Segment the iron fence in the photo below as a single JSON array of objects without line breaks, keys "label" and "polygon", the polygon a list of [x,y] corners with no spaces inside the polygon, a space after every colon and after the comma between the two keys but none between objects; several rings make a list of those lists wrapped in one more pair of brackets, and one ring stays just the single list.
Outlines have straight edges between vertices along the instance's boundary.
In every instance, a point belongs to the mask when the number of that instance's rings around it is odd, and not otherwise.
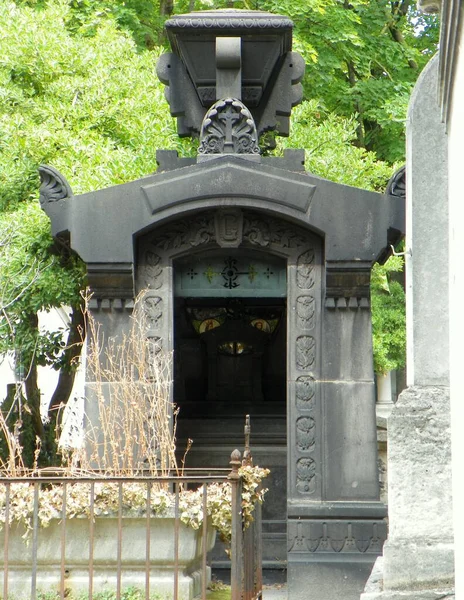
[{"label": "iron fence", "polygon": [[[151,477],[142,475],[137,477],[67,477],[47,476],[0,478],[2,525],[0,550],[3,554],[3,599],[16,598],[19,589],[23,597],[40,600],[40,585],[45,584],[54,589],[57,598],[69,600],[73,576],[79,577],[81,597],[82,593],[91,600],[97,596],[97,586],[104,580],[113,586],[115,600],[121,599],[127,586],[143,582],[139,595],[147,600],[160,589],[154,589],[154,556],[160,543],[154,528],[157,519],[152,510],[156,490],[167,488],[174,499],[174,506],[170,513],[174,529],[168,545],[172,552],[172,557],[163,556],[159,569],[162,575],[164,595],[175,600],[189,600],[194,594],[205,600],[210,572],[208,550],[211,545],[211,522],[204,517],[193,538],[187,538],[186,529],[191,529],[182,523],[182,492],[188,488],[200,492],[202,514],[207,515],[208,495],[213,484],[231,485],[231,600],[253,600],[261,597],[261,531],[260,504],[256,503],[255,518],[251,526],[244,529],[242,519],[242,480],[238,470],[242,463],[240,452],[236,450],[231,455],[231,469],[188,472],[181,476]],[[138,528],[131,538],[127,532],[126,493],[134,483],[137,487],[140,507],[140,489],[146,506],[137,513]],[[47,535],[41,524],[45,510],[41,502],[42,495],[51,490],[59,496],[60,508],[54,519],[56,531]],[[24,512],[29,511],[29,521],[23,532],[12,519],[13,501],[12,492],[18,484],[28,485],[31,493],[14,505],[16,511],[20,510],[24,501]],[[107,508],[113,517],[114,532],[107,528],[108,519],[98,521],[97,517],[102,508],[97,502],[97,491],[108,485],[113,486],[113,504]],[[88,506],[83,517],[73,518],[76,489],[85,489]],[[104,559],[104,549],[110,542],[116,545],[115,556],[112,560],[112,576],[108,575],[108,559]],[[187,544],[195,546],[196,555],[188,567],[183,556]],[[39,550],[45,545],[50,556],[45,560],[39,557]],[[167,576],[166,565],[168,560],[174,560],[172,576]],[[185,588],[185,576],[192,578],[193,587]],[[18,533],[25,533],[28,541],[18,541]],[[250,461],[245,452],[244,462]],[[80,533],[85,532],[85,543]],[[105,529],[99,528],[104,521]]]}]

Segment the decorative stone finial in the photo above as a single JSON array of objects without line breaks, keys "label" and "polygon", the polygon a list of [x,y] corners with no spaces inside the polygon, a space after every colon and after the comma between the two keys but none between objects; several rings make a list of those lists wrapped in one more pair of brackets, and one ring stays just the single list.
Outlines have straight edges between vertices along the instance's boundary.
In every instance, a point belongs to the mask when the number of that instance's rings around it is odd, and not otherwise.
[{"label": "decorative stone finial", "polygon": [[215,103],[207,113],[203,121],[201,128],[199,154],[259,154],[260,150],[257,141],[258,136],[253,118],[250,112],[241,101],[233,98],[226,98]]},{"label": "decorative stone finial", "polygon": [[43,205],[49,202],[55,202],[59,200],[71,197],[73,194],[70,186],[66,179],[59,171],[52,167],[47,165],[40,165],[38,169],[41,181],[39,195],[40,204]]},{"label": "decorative stone finial", "polygon": [[403,166],[395,172],[389,181],[387,185],[386,193],[390,195],[405,198],[406,196],[406,168],[407,167]]}]

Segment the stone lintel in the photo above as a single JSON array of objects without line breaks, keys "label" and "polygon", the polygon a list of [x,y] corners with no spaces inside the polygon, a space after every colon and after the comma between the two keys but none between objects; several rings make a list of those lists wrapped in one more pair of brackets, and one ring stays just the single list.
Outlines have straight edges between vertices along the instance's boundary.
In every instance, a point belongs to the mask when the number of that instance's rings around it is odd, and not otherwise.
[{"label": "stone lintel", "polygon": [[[344,298],[351,300],[352,298],[361,299],[370,299],[370,276],[371,262],[352,261],[348,262],[336,261],[328,261],[326,265],[326,297],[335,299]],[[358,308],[359,302],[356,306],[348,301],[345,305]],[[338,302],[335,304],[339,308],[345,307]],[[362,308],[366,304],[362,302]]]},{"label": "stone lintel", "polygon": [[134,272],[132,263],[87,263],[87,273],[89,286],[93,294],[94,299],[129,299],[133,298],[134,292]]},{"label": "stone lintel", "polygon": [[347,600],[358,600],[374,563],[381,552],[387,531],[386,521],[380,520],[342,520],[338,519],[323,521],[288,519],[288,545],[287,566],[288,596],[294,600],[306,600],[311,597],[320,600],[333,600],[338,597]]}]

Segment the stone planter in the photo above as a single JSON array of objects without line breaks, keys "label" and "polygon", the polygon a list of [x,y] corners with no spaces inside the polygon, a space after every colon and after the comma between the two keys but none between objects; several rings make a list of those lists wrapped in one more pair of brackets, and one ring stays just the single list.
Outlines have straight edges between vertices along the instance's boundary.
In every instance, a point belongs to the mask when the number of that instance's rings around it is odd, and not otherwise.
[{"label": "stone planter", "polygon": [[[175,537],[175,519],[171,517],[153,517],[150,521],[150,596],[155,593],[164,598],[172,598],[174,593]],[[122,590],[133,587],[145,590],[146,568],[147,521],[145,517],[123,517],[122,522],[121,579]],[[93,574],[93,588],[95,592],[116,590],[118,565],[117,558],[118,518],[96,516],[94,529]],[[65,588],[74,594],[85,593],[89,590],[89,519],[75,518],[66,521],[65,560]],[[190,600],[201,592],[201,568],[203,545],[202,529],[196,530],[179,523],[178,568],[178,587],[179,599]],[[33,552],[32,535],[25,541],[22,536],[26,533],[24,527],[14,524],[9,529],[8,578],[9,598],[30,598],[32,578]],[[51,522],[49,527],[39,529],[37,551],[37,591],[60,591],[61,553],[61,522],[57,519]],[[211,550],[215,541],[215,530],[209,525],[205,550]],[[0,535],[0,557],[4,564],[4,530]],[[4,571],[0,575],[0,592],[3,588]],[[211,571],[208,567],[207,576],[209,581]]]}]

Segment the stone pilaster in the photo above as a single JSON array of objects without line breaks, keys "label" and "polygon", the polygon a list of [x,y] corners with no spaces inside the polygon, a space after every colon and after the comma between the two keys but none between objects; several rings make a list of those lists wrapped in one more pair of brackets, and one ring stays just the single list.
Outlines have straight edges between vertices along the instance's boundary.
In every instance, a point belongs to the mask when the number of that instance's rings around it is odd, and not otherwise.
[{"label": "stone pilaster", "polygon": [[428,600],[453,598],[454,570],[451,482],[451,448],[449,392],[448,251],[447,140],[437,101],[438,56],[429,63],[419,79],[410,102],[407,133],[407,184],[406,188],[407,210],[406,258],[407,288],[408,388],[401,393],[388,420],[388,496],[389,534],[383,550],[383,555],[376,563],[361,599],[366,600]]}]

